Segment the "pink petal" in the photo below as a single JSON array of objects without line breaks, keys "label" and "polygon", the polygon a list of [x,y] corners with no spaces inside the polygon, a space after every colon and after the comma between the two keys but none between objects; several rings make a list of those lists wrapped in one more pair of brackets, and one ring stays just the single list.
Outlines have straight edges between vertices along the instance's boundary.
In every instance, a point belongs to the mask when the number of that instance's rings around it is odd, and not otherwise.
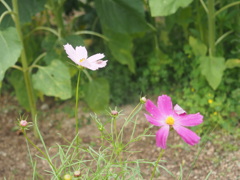
[{"label": "pink petal", "polygon": [[186,113],[187,112],[183,109],[177,104],[174,106],[174,110],[176,114],[177,113],[179,115],[185,115]]},{"label": "pink petal", "polygon": [[87,59],[88,54],[86,48],[82,46],[77,46],[76,49],[77,55],[79,59],[79,61],[82,59]]},{"label": "pink petal", "polygon": [[94,62],[90,62],[87,60],[82,62],[81,61],[80,65],[87,68],[91,70],[97,70],[97,69],[105,67],[107,63],[106,62],[108,61],[103,61],[99,63],[98,61]]},{"label": "pink petal", "polygon": [[178,117],[178,124],[182,126],[195,126],[201,124],[203,121],[203,116],[199,113],[195,113],[197,114],[192,114],[181,116]]},{"label": "pink petal", "polygon": [[161,147],[162,149],[166,149],[166,143],[169,132],[169,126],[167,125],[162,127],[160,127],[162,128],[158,130],[156,134],[156,145],[157,147]]},{"label": "pink petal", "polygon": [[194,145],[198,143],[200,139],[200,138],[197,134],[190,130],[182,126],[177,125],[173,125],[173,127],[176,131],[186,143],[190,145]]},{"label": "pink petal", "polygon": [[158,109],[155,105],[151,100],[147,100],[145,104],[145,107],[146,109],[151,115],[152,116],[155,118],[160,119],[161,118],[161,114]]},{"label": "pink petal", "polygon": [[165,123],[159,119],[157,119],[149,115],[145,114],[144,114],[147,120],[152,124],[156,126],[161,126],[165,125]]},{"label": "pink petal", "polygon": [[93,55],[88,58],[89,63],[90,62],[94,62],[101,59],[105,57],[104,54],[102,54],[98,53],[98,54]]},{"label": "pink petal", "polygon": [[109,60],[102,61],[104,60],[98,60],[94,63],[100,68],[102,68],[106,66],[107,65],[107,61]]},{"label": "pink petal", "polygon": [[75,49],[72,47],[73,46],[67,43],[68,44],[64,45],[64,48],[66,52],[68,55],[68,57],[76,63],[77,60],[78,62],[78,55],[77,57]]},{"label": "pink petal", "polygon": [[173,113],[172,108],[172,102],[170,97],[166,95],[163,95],[158,97],[158,103],[157,101],[159,111],[163,112],[162,113],[162,114],[167,115],[171,115]]}]

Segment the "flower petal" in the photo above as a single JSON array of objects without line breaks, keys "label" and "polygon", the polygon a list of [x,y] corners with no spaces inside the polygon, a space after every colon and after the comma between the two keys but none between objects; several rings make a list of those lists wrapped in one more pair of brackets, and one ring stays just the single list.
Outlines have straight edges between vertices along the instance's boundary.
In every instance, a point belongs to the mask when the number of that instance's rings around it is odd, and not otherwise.
[{"label": "flower petal", "polygon": [[151,115],[152,116],[157,119],[161,119],[161,114],[159,110],[151,100],[147,100],[145,104],[145,107],[146,109]]},{"label": "flower petal", "polygon": [[67,53],[69,58],[76,63],[78,63],[76,62],[81,59],[78,59],[78,56],[76,50],[72,47],[73,46],[67,43],[68,44],[64,45],[64,48],[66,52]]},{"label": "flower petal", "polygon": [[186,115],[186,111],[183,109],[177,104],[174,106],[174,110],[176,114],[177,113],[179,115]]},{"label": "flower petal", "polygon": [[76,49],[77,55],[79,59],[78,58],[79,62],[81,59],[87,59],[88,54],[86,48],[83,46],[77,46]]},{"label": "flower petal", "polygon": [[98,53],[98,54],[93,55],[88,58],[87,60],[90,62],[94,62],[101,59],[105,57],[104,54],[102,54]]},{"label": "flower petal", "polygon": [[172,102],[170,97],[166,95],[163,95],[158,97],[158,102],[157,102],[159,110],[160,112],[161,110],[162,114],[167,115],[171,115],[173,113],[172,106]]},{"label": "flower petal", "polygon": [[152,124],[156,126],[162,126],[166,124],[162,121],[151,116],[147,114],[144,114],[147,120]]},{"label": "flower petal", "polygon": [[169,126],[167,125],[162,127],[160,127],[162,128],[158,130],[156,134],[156,145],[157,147],[161,147],[162,149],[166,149],[166,142],[168,137],[169,131]]},{"label": "flower petal", "polygon": [[186,143],[190,145],[194,145],[198,143],[201,138],[195,133],[192,131],[182,126],[177,125],[173,125],[173,127],[176,131]]},{"label": "flower petal", "polygon": [[197,114],[190,114],[182,116],[179,116],[178,119],[178,124],[182,126],[195,126],[201,124],[203,121],[203,116],[199,113],[195,113]]},{"label": "flower petal", "polygon": [[99,61],[94,62],[90,62],[86,60],[86,61],[81,62],[80,65],[92,70],[97,70],[97,69],[105,67],[107,64],[107,60],[105,61],[97,62]]}]

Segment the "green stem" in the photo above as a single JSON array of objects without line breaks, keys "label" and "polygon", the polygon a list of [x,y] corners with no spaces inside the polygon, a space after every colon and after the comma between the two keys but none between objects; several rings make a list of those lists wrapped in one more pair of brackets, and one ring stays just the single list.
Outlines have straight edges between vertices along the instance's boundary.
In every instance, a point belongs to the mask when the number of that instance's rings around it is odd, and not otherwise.
[{"label": "green stem", "polygon": [[[79,94],[80,79],[81,73],[81,69],[79,69],[77,82],[76,89],[76,95],[75,110],[75,116],[76,130],[76,136],[78,133],[79,128],[78,115],[78,108]],[[77,136],[76,143],[77,141],[77,147],[79,144],[79,139]]]},{"label": "green stem", "polygon": [[211,56],[215,56],[215,0],[208,0],[208,35],[209,43],[208,41],[209,45],[209,55]]},{"label": "green stem", "polygon": [[[18,0],[12,0],[14,16],[14,20],[15,24],[18,34],[19,37],[22,44],[23,49],[21,53],[21,57],[22,69],[24,75],[24,79],[27,91],[28,99],[31,111],[32,120],[34,120],[36,113],[36,105],[34,97],[34,93],[32,84],[31,79],[29,74],[29,70],[27,60],[26,53],[26,49],[24,45],[23,37],[21,27],[19,18],[18,5]],[[34,133],[37,138],[37,134],[35,128],[34,129]]]},{"label": "green stem", "polygon": [[240,1],[236,1],[238,2],[234,2],[227,5],[223,7],[217,11],[216,10],[215,16],[216,16],[223,11],[230,7],[240,4]]},{"label": "green stem", "polygon": [[151,179],[149,180],[152,180],[154,178],[157,167],[159,163],[164,152],[164,148],[163,150],[162,148],[159,154],[158,158],[155,164],[154,168],[152,172]]},{"label": "green stem", "polygon": [[52,163],[48,156],[39,148],[29,139],[27,135],[25,130],[23,128],[23,132],[24,136],[28,143],[31,143],[29,144],[33,145],[34,148],[44,156],[50,165],[51,167],[54,171],[56,174],[57,171],[55,167]]}]

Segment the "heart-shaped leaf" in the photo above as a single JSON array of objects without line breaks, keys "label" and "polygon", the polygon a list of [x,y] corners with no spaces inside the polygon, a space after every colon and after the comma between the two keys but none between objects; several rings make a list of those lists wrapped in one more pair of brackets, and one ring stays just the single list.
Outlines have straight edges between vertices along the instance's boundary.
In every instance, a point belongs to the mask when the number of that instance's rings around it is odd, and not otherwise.
[{"label": "heart-shaped leaf", "polygon": [[200,66],[202,74],[204,75],[208,82],[211,87],[215,90],[216,90],[220,83],[222,79],[223,73],[225,69],[225,61],[223,57],[215,57],[205,56],[201,56],[200,59]]},{"label": "heart-shaped leaf", "polygon": [[41,67],[39,67],[39,69],[37,73],[33,75],[33,85],[35,89],[40,91],[46,95],[49,96],[53,96],[58,97],[62,99],[67,99],[71,97],[71,81],[69,71],[67,67],[59,60],[53,60],[49,66]]},{"label": "heart-shaped leaf", "polygon": [[0,80],[1,82],[4,77],[5,71],[10,67],[14,65],[17,61],[21,53],[22,47],[21,43],[18,36],[16,29],[12,27],[10,27],[1,32],[0,30],[0,52],[1,56],[0,61]]},{"label": "heart-shaped leaf", "polygon": [[152,16],[167,16],[175,13],[178,9],[178,8],[182,7],[183,8],[188,6],[193,0],[149,0],[149,4]]}]

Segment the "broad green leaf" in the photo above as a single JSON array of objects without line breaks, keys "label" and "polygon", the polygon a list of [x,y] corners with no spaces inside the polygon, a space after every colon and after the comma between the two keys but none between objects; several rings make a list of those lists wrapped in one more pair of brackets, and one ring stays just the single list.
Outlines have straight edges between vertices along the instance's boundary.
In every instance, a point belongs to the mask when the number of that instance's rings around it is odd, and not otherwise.
[{"label": "broad green leaf", "polygon": [[226,68],[230,68],[231,70],[231,68],[240,67],[240,59],[228,59],[225,64]]},{"label": "broad green leaf", "polygon": [[8,78],[7,76],[8,81],[13,85],[16,95],[17,98],[20,105],[24,107],[25,109],[30,110],[30,108],[28,98],[27,92],[24,80],[23,74],[22,72],[17,70],[13,70],[9,76]]},{"label": "broad green leaf", "polygon": [[132,50],[133,46],[132,39],[130,36],[124,34],[116,33],[110,30],[104,29],[104,33],[105,31],[107,33],[109,37],[111,37],[108,43],[108,45],[110,49],[112,54],[116,60],[122,64],[127,65],[132,73],[136,72],[135,71],[135,63],[134,59],[132,55]]},{"label": "broad green leaf", "polygon": [[205,56],[207,52],[207,46],[199,40],[194,38],[195,37],[190,36],[189,39],[189,43],[193,51],[194,55],[198,57],[199,56]]},{"label": "broad green leaf", "polygon": [[178,8],[182,7],[183,8],[188,6],[193,0],[149,0],[149,4],[151,13],[151,15],[155,17],[156,16],[167,16],[175,13],[178,9]]},{"label": "broad green leaf", "polygon": [[107,26],[107,27],[112,29],[112,31],[120,33],[127,34],[142,32],[146,31],[148,28],[148,26],[145,19],[144,6],[142,1],[138,0],[95,0],[95,6],[102,25]]},{"label": "broad green leaf", "polygon": [[53,60],[49,66],[41,67],[39,67],[39,69],[37,73],[33,75],[33,85],[35,89],[40,91],[46,95],[49,96],[53,96],[58,97],[64,100],[70,98],[71,96],[71,84],[70,75],[67,67],[59,60]]},{"label": "broad green leaf", "polygon": [[12,27],[10,27],[1,32],[0,30],[0,55],[1,53],[0,62],[0,81],[2,81],[4,77],[5,71],[10,67],[14,65],[17,61],[21,53],[22,47],[21,43],[18,36],[16,29]]},{"label": "broad green leaf", "polygon": [[86,84],[84,84],[84,89],[83,87],[84,93],[84,99],[92,110],[96,112],[100,112],[106,110],[109,104],[109,84],[107,80],[103,78],[98,78],[100,79],[95,79],[92,81]]},{"label": "broad green leaf", "polygon": [[[36,15],[36,14],[44,9],[44,6],[46,2],[46,0],[18,0],[18,12],[19,10],[20,21],[22,24],[30,22],[32,20],[32,16]],[[1,24],[1,27],[5,28],[11,26],[15,25],[14,24],[10,15],[6,16],[5,16]],[[2,14],[5,10],[6,12],[6,9],[0,2],[0,14]],[[5,1],[12,9],[12,0],[5,0]]]},{"label": "broad green leaf", "polygon": [[216,90],[220,83],[222,79],[223,73],[225,69],[225,61],[223,57],[217,57],[201,56],[200,59],[200,66],[202,75],[204,75],[208,82],[211,87],[215,90]]}]

